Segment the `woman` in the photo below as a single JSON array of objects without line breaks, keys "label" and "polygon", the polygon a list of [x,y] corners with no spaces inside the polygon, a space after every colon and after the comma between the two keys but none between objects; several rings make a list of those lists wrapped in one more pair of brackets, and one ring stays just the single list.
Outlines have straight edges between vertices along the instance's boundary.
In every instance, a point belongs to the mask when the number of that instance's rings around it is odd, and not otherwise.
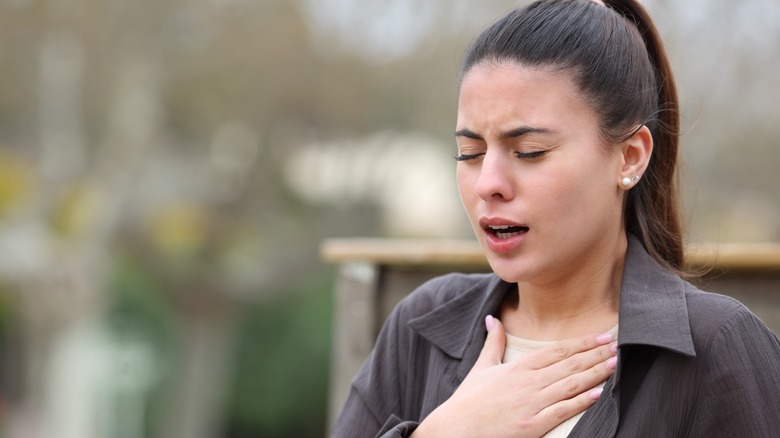
[{"label": "woman", "polygon": [[446,275],[425,284],[399,304],[385,324],[373,352],[353,382],[352,391],[332,434],[337,437],[394,436],[433,437],[646,436],[775,436],[780,430],[780,348],[777,337],[741,304],[730,298],[702,292],[683,280],[683,251],[675,183],[678,142],[678,104],[672,72],[656,29],[644,9],[634,0],[543,0],[508,14],[482,33],[466,53],[462,68],[456,134],[458,147],[457,180],[461,199],[494,275]]}]

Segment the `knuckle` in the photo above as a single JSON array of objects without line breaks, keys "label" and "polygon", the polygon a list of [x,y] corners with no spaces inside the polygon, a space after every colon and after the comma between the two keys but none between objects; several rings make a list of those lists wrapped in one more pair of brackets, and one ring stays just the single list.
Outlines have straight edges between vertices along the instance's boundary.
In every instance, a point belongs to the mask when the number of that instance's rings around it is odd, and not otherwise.
[{"label": "knuckle", "polygon": [[569,418],[568,412],[564,407],[560,406],[554,406],[551,410],[551,416],[557,420],[557,421],[561,422]]},{"label": "knuckle", "polygon": [[530,430],[534,428],[535,424],[533,418],[525,417],[523,417],[516,420],[516,426],[517,430],[524,431]]},{"label": "knuckle", "polygon": [[589,382],[587,383],[593,383],[593,384],[601,382],[607,379],[611,373],[609,369],[605,366],[594,366],[587,375]]},{"label": "knuckle", "polygon": [[610,368],[607,364],[604,363],[600,363],[593,367],[594,371],[594,374],[599,378],[604,379],[612,374],[614,370]]},{"label": "knuckle", "polygon": [[556,358],[560,360],[565,358],[569,356],[569,350],[566,346],[562,345],[560,345],[552,347],[552,353]]},{"label": "knuckle", "polygon": [[562,382],[563,389],[567,395],[575,394],[579,393],[580,385],[575,377],[571,377],[567,378]]},{"label": "knuckle", "polygon": [[573,373],[578,372],[583,370],[583,365],[581,360],[577,358],[574,357],[569,359],[566,362],[566,370],[571,373]]}]

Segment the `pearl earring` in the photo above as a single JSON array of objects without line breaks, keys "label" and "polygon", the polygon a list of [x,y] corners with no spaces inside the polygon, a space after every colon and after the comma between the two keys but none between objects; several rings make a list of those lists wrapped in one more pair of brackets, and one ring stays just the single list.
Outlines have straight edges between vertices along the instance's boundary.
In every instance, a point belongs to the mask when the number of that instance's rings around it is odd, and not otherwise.
[{"label": "pearl earring", "polygon": [[634,176],[630,177],[626,177],[622,178],[621,183],[624,188],[628,188],[629,187],[640,180],[640,176],[635,174]]}]

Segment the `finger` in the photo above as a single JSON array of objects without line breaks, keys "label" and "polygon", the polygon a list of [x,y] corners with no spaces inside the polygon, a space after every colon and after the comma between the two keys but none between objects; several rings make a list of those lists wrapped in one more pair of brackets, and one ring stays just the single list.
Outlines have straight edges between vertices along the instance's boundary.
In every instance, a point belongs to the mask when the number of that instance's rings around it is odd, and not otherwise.
[{"label": "finger", "polygon": [[474,368],[479,369],[500,364],[502,363],[506,342],[506,337],[504,328],[501,321],[489,314],[485,320],[488,333],[485,343],[475,364]]},{"label": "finger", "polygon": [[597,349],[614,341],[613,335],[609,333],[605,333],[597,335],[590,335],[585,337],[569,340],[560,341],[553,346],[542,349],[528,355],[525,361],[526,366],[532,369],[539,369],[544,368],[573,356],[579,353],[591,350]]},{"label": "finger", "polygon": [[546,432],[550,430],[562,422],[584,411],[595,403],[599,398],[602,393],[602,388],[592,388],[573,397],[553,404],[542,410],[534,417],[539,424]]},{"label": "finger", "polygon": [[582,372],[607,361],[615,357],[617,353],[617,342],[610,343],[591,350],[578,353],[540,370],[540,376],[551,375],[554,379],[551,381],[559,380],[567,376]]},{"label": "finger", "polygon": [[[552,405],[561,401],[575,397],[605,382],[615,370],[617,361],[617,356],[612,356],[606,360],[602,361],[583,371],[574,373],[562,374],[563,377],[552,383],[540,391],[538,395],[540,402],[544,405]],[[551,373],[557,365],[540,372],[539,381],[552,378],[546,374]],[[567,373],[565,369],[561,368],[557,370],[560,373]]]},{"label": "finger", "polygon": [[595,386],[606,379],[614,369],[616,361],[617,342],[586,351],[581,352],[541,369],[535,370],[535,381],[540,390],[556,384],[556,388],[564,387],[567,391],[558,391],[544,398],[544,403],[554,403],[565,398],[569,398],[583,390]]}]

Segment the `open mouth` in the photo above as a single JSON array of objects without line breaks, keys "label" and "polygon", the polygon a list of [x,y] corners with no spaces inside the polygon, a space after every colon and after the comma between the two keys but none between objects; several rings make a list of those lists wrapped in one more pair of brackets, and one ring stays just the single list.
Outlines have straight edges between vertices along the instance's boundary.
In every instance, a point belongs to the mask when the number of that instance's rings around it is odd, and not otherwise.
[{"label": "open mouth", "polygon": [[504,225],[499,226],[489,226],[485,227],[486,231],[499,239],[507,239],[524,233],[528,231],[529,227]]}]

